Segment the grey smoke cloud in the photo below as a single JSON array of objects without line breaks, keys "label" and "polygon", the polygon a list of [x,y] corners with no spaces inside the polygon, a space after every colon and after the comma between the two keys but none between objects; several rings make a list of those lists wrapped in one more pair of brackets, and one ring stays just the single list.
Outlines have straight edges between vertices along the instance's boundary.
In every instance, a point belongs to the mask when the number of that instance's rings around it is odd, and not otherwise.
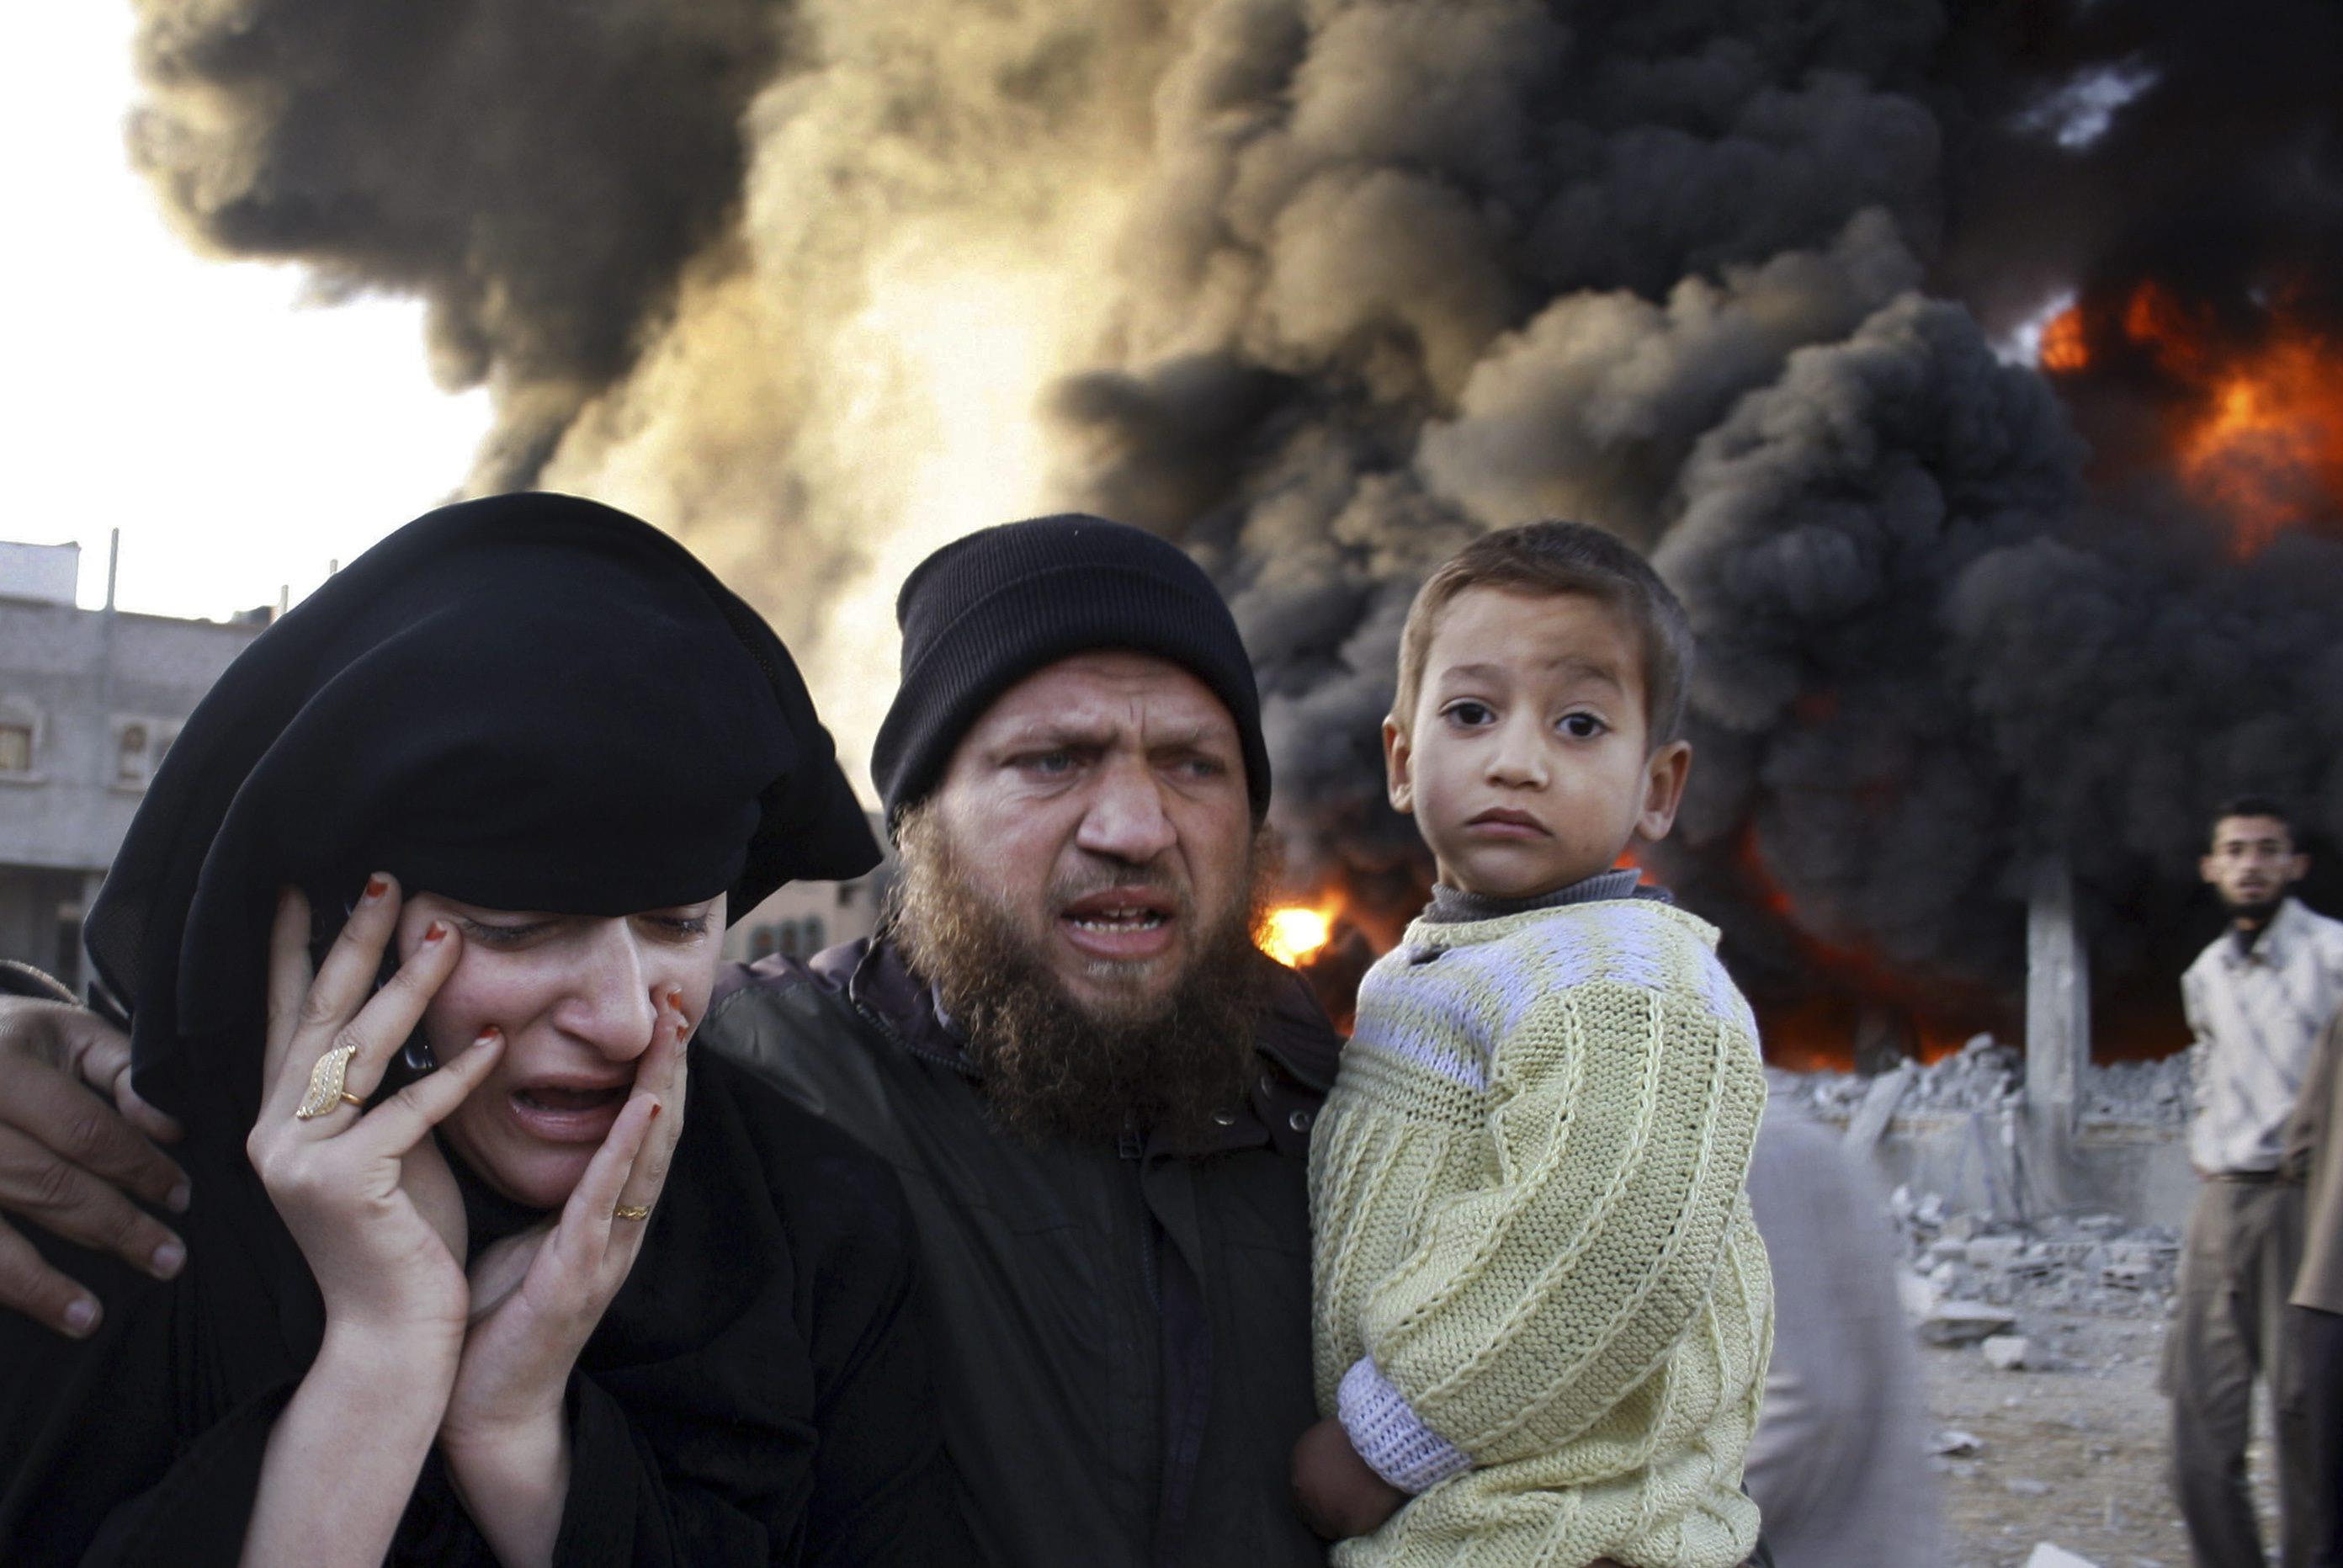
[{"label": "grey smoke cloud", "polygon": [[[1768,0],[1139,0],[659,5],[430,0],[394,11],[346,0],[140,0],[147,101],[133,145],[169,209],[208,246],[307,261],[323,287],[421,294],[442,379],[491,386],[500,416],[474,484],[548,483],[605,496],[671,525],[777,617],[851,751],[876,728],[894,583],[925,550],[969,527],[1050,505],[1085,504],[1180,539],[1226,587],[1261,670],[1292,870],[1401,908],[1425,870],[1411,829],[1383,804],[1378,739],[1405,603],[1427,568],[1479,531],[1549,514],[1594,520],[1653,551],[1702,631],[1694,790],[1662,866],[1755,970],[1795,987],[1809,938],[1928,975],[2005,980],[2013,970],[2026,865],[2053,846],[2073,854],[2106,949],[2144,964],[2178,912],[2197,815],[2232,782],[2299,791],[2328,832],[2343,832],[2338,547],[2298,537],[2240,565],[2169,495],[2085,496],[2086,450],[2046,385],[1987,346],[2053,292],[2158,246],[2169,205],[2241,168],[2222,230],[2250,257],[2273,236],[2336,232],[2333,108],[2309,65],[2334,24],[2304,0],[2254,0],[2259,29],[2208,25],[2174,0],[2109,0],[2021,29],[2002,11]],[[2061,145],[2041,106],[2112,71],[2142,86],[2090,99],[2096,134]]]}]

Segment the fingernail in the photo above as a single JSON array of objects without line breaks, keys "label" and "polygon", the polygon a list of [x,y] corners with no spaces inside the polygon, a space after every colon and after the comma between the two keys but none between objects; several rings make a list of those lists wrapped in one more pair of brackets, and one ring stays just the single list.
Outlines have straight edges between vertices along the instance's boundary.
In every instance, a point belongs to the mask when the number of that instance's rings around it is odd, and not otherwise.
[{"label": "fingernail", "polygon": [[92,1298],[81,1297],[71,1302],[65,1311],[64,1317],[66,1333],[77,1338],[85,1336],[95,1329],[100,1315],[99,1304]]},{"label": "fingernail", "polygon": [[667,994],[667,1003],[671,1010],[679,1012],[683,1010],[683,994],[679,988],[670,988]]},{"label": "fingernail", "polygon": [[679,1042],[688,1041],[693,1028],[689,1018],[679,1019],[676,1027],[676,1037]]},{"label": "fingernail", "polygon": [[373,901],[380,899],[387,892],[389,885],[387,879],[377,874],[369,877],[365,887],[364,899],[367,901]]},{"label": "fingernail", "polygon": [[655,1121],[661,1113],[663,1110],[663,1103],[654,1099],[651,1104],[651,1109],[649,1114],[650,1118]]},{"label": "fingernail", "polygon": [[422,940],[427,944],[437,943],[445,939],[450,930],[444,921],[434,920],[427,927]]},{"label": "fingernail", "polygon": [[187,1211],[191,1202],[191,1183],[183,1177],[172,1189],[166,1199],[166,1206],[175,1212],[183,1213]]},{"label": "fingernail", "polygon": [[150,1271],[156,1278],[167,1280],[175,1277],[183,1267],[186,1261],[185,1246],[176,1239],[160,1243],[153,1251],[150,1261]]},{"label": "fingernail", "polygon": [[477,1047],[484,1047],[493,1043],[501,1038],[501,1030],[496,1026],[491,1025],[482,1029],[474,1040],[473,1044]]}]

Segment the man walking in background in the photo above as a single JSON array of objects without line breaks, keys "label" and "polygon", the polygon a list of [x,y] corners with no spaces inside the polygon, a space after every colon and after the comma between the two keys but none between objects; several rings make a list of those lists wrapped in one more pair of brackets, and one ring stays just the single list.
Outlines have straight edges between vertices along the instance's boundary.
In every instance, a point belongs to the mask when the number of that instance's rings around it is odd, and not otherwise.
[{"label": "man walking in background", "polygon": [[[2287,1389],[2282,1318],[2303,1251],[2303,1190],[2279,1174],[2283,1134],[2309,1065],[2314,1043],[2343,998],[2343,923],[2314,914],[2287,892],[2308,869],[2286,809],[2265,797],[2231,800],[2217,812],[2199,871],[2223,901],[2230,924],[2183,976],[2184,1004],[2192,1031],[2197,1109],[2190,1131],[2190,1160],[2201,1181],[2182,1245],[2177,1312],[2167,1344],[2163,1385],[2172,1400],[2174,1485],[2199,1568],[2261,1568],[2266,1562],[2245,1473],[2253,1379],[2259,1373],[2272,1391]],[[2308,1568],[2306,1455],[2296,1412],[2278,1402],[2278,1459],[2284,1568]]]}]

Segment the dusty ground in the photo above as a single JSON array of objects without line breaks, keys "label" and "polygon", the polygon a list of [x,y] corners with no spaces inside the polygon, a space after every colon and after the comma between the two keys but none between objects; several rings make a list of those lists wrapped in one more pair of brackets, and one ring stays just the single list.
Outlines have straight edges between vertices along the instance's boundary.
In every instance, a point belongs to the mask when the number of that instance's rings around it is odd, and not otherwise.
[{"label": "dusty ground", "polygon": [[[1987,1364],[1976,1347],[1921,1350],[1936,1427],[1963,1431],[1979,1441],[1975,1455],[1939,1460],[1954,1568],[2011,1568],[2023,1563],[2037,1542],[2051,1542],[2104,1568],[2188,1568],[2187,1546],[2166,1483],[2167,1408],[2154,1387],[2165,1327],[2160,1318],[2121,1319],[2033,1312],[2019,1326],[2052,1363],[2045,1370],[2001,1372]],[[2268,1543],[2275,1543],[2274,1503],[2266,1438],[2254,1445],[2251,1461]]]}]

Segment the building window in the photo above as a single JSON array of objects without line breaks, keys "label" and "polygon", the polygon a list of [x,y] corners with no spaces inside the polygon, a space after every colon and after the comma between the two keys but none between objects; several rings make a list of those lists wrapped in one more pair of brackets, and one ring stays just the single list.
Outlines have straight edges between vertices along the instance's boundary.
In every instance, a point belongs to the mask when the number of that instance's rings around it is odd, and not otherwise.
[{"label": "building window", "polygon": [[176,726],[168,721],[145,718],[118,718],[114,721],[116,744],[116,770],[115,781],[118,788],[143,789],[149,782],[176,735]]},{"label": "building window", "polygon": [[0,774],[29,774],[32,769],[34,730],[32,725],[17,722],[0,721]]}]

